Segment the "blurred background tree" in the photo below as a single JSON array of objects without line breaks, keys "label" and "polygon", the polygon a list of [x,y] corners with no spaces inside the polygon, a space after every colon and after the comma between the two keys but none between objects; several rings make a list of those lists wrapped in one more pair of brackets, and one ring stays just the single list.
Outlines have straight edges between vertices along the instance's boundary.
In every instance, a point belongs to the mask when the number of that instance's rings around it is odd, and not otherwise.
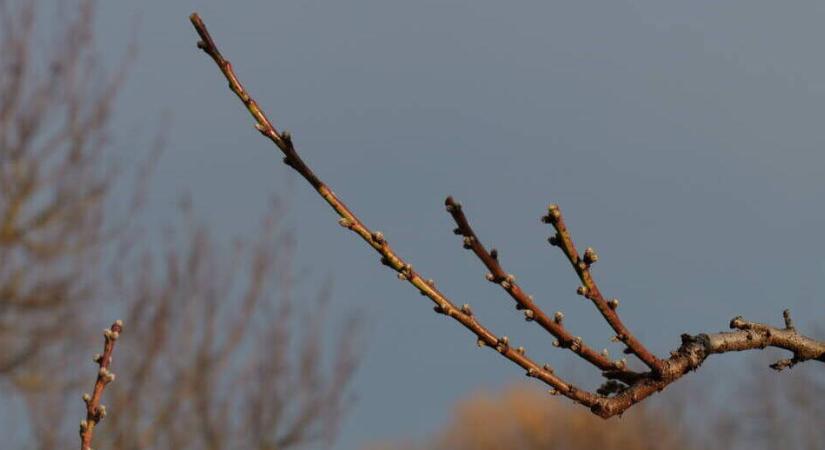
[{"label": "blurred background tree", "polygon": [[577,450],[600,449],[649,450],[687,450],[700,448],[696,437],[673,415],[644,403],[617,420],[604,420],[557,397],[551,398],[533,385],[516,385],[497,392],[478,392],[457,403],[449,420],[444,427],[422,443],[382,443],[369,446],[367,450],[415,450],[419,449],[456,450],[472,449],[477,450]]},{"label": "blurred background tree", "polygon": [[578,450],[716,450],[749,449],[772,450],[777,449],[812,450],[825,448],[825,433],[821,426],[825,417],[825,409],[821,401],[825,387],[814,366],[811,370],[796,370],[793,374],[777,373],[766,369],[766,365],[774,360],[767,359],[744,380],[739,389],[714,399],[699,383],[687,382],[688,386],[678,393],[641,404],[621,417],[605,421],[566,400],[546,395],[533,384],[517,384],[498,391],[481,391],[470,394],[455,405],[448,421],[431,436],[418,439],[400,438],[396,441],[378,442],[365,446],[365,450]]},{"label": "blurred background tree", "polygon": [[124,336],[115,355],[116,383],[103,395],[109,414],[95,435],[95,448],[142,449],[297,448],[330,444],[352,396],[347,388],[359,357],[354,348],[359,326],[354,316],[333,321],[324,314],[331,296],[328,286],[317,291],[313,301],[298,296],[292,259],[293,235],[279,222],[285,211],[274,201],[256,236],[227,244],[213,238],[188,201],[182,203],[179,223],[163,233],[139,227],[144,194],[157,153],[150,144],[141,164],[120,170],[110,127],[117,94],[131,66],[135,51],[129,50],[115,69],[101,65],[94,32],[96,2],[89,0],[51,2],[0,0],[0,217],[0,429],[5,437],[2,448],[51,449],[74,445],[83,407],[80,394],[91,387],[95,371],[91,358],[101,337],[95,331],[119,317],[125,321]]}]

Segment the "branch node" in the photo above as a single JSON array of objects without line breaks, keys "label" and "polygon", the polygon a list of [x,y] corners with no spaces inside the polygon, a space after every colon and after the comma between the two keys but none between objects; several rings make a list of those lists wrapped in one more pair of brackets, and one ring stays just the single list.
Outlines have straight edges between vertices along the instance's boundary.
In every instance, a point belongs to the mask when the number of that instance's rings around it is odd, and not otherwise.
[{"label": "branch node", "polygon": [[466,249],[472,249],[472,245],[475,239],[471,236],[465,236],[463,240],[463,248]]},{"label": "branch node", "polygon": [[507,336],[503,336],[498,339],[496,349],[499,353],[504,353],[508,350],[509,346],[509,339]]},{"label": "branch node", "polygon": [[598,261],[599,258],[597,252],[591,247],[587,247],[583,255],[583,260],[586,265],[589,266]]},{"label": "branch node", "polygon": [[783,312],[783,317],[785,325],[785,328],[790,331],[794,331],[796,330],[791,317],[790,310],[786,308]]},{"label": "branch node", "polygon": [[473,312],[469,304],[463,304],[461,308],[462,313],[463,313],[468,316],[472,316],[473,314]]}]

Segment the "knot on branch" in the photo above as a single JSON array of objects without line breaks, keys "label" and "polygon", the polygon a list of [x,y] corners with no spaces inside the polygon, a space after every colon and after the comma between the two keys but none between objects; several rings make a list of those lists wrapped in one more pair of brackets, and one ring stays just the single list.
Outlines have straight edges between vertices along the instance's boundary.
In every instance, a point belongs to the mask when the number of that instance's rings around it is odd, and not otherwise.
[{"label": "knot on branch", "polygon": [[624,392],[629,386],[619,381],[611,379],[602,384],[597,390],[597,393],[606,397]]}]

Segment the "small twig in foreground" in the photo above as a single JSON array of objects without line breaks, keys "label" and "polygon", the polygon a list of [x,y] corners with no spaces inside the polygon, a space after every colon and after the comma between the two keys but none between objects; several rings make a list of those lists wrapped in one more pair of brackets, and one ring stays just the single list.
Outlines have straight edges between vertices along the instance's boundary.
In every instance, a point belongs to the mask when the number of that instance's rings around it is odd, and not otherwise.
[{"label": "small twig in foreground", "polygon": [[106,414],[106,410],[105,406],[100,404],[101,397],[106,386],[115,379],[115,374],[110,371],[113,350],[120,333],[122,332],[123,325],[122,321],[118,320],[109,328],[104,330],[103,334],[105,339],[103,354],[96,354],[93,359],[95,363],[99,365],[98,373],[92,394],[84,393],[83,400],[86,405],[86,418],[80,422],[81,450],[91,450],[91,443],[95,426],[99,423]]}]

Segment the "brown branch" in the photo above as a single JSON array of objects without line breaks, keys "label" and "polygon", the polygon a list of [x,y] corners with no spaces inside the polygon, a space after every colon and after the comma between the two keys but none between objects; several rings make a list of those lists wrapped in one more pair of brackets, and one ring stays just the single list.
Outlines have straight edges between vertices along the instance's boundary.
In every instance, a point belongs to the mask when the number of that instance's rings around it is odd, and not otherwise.
[{"label": "brown branch", "polygon": [[623,323],[616,312],[619,303],[617,299],[605,300],[591,274],[590,266],[599,259],[596,253],[591,247],[585,250],[584,255],[580,256],[574,244],[570,233],[565,223],[558,205],[553,204],[548,207],[548,214],[541,219],[545,222],[552,225],[557,233],[548,240],[552,245],[560,247],[570,262],[582,282],[578,289],[577,293],[592,301],[601,314],[616,333],[616,340],[623,342],[629,351],[635,355],[642,361],[657,375],[661,373],[663,369],[661,360],[651,353],[629,330]]},{"label": "brown branch", "polygon": [[[193,13],[189,18],[202,39],[197,45],[213,59],[229,83],[229,88],[239,97],[255,120],[255,128],[274,143],[285,155],[284,162],[304,177],[339,215],[339,224],[355,233],[381,255],[381,262],[396,271],[399,279],[408,282],[436,304],[435,311],[452,318],[476,335],[478,346],[494,348],[503,356],[525,370],[528,376],[539,379],[551,387],[551,393],[563,395],[589,408],[594,413],[605,418],[619,414],[698,367],[712,354],[763,348],[770,346],[786,349],[793,353],[793,359],[773,364],[777,370],[811,359],[825,362],[825,344],[796,333],[786,312],[784,330],[735,318],[730,325],[735,331],[712,334],[682,335],[682,345],[666,360],[657,359],[628,330],[615,312],[618,301],[604,299],[590,273],[590,267],[598,258],[591,248],[580,257],[574,246],[557,206],[552,205],[544,221],[553,224],[557,232],[550,242],[562,248],[582,281],[579,291],[594,303],[628,349],[651,368],[651,372],[637,374],[622,368],[618,372],[615,365],[594,354],[575,337],[570,346],[576,345],[581,356],[600,368],[609,369],[603,375],[611,379],[595,393],[579,389],[555,374],[549,365],[540,366],[527,356],[524,347],[513,348],[506,336],[498,336],[480,324],[467,303],[459,308],[437,289],[433,280],[426,280],[393,250],[381,232],[371,230],[318,178],[300,158],[287,131],[278,132],[257,104],[242,86],[229,62],[222,56],[199,16]],[[448,197],[447,208],[459,225],[457,232],[465,236],[465,242],[491,271],[491,281],[499,283],[534,320],[541,317],[541,325],[560,340],[571,337],[558,320],[550,320],[515,283],[513,277],[506,273],[497,261],[497,253],[487,251],[480,243],[456,203]]]},{"label": "brown branch", "polygon": [[517,303],[516,309],[524,310],[526,320],[536,322],[555,337],[554,345],[563,348],[569,349],[597,367],[604,372],[606,377],[621,379],[629,383],[639,375],[627,370],[622,360],[613,361],[608,358],[606,350],[600,353],[582,342],[581,338],[573,335],[564,327],[563,320],[564,316],[562,312],[556,312],[552,320],[535,303],[532,296],[525,293],[516,282],[514,276],[506,272],[498,260],[498,252],[494,249],[488,252],[472,228],[464,213],[461,205],[450,196],[445,201],[446,208],[458,226],[453,232],[464,237],[464,247],[473,251],[489,271],[486,277],[490,282],[500,285]]},{"label": "brown branch", "polygon": [[115,379],[115,374],[110,371],[112,356],[115,344],[123,328],[123,322],[118,320],[109,328],[104,330],[104,336],[105,340],[103,353],[95,355],[94,362],[98,364],[99,368],[94,388],[91,395],[87,394],[83,394],[83,399],[86,406],[86,419],[80,422],[81,450],[91,450],[91,443],[95,427],[106,415],[106,408],[100,402],[105,387]]},{"label": "brown branch", "polygon": [[[764,324],[746,321],[741,317],[737,317],[730,321],[730,328],[737,331],[693,335],[682,334],[682,346],[671,354],[671,358],[662,362],[662,371],[659,377],[650,376],[642,379],[613,397],[605,398],[589,406],[593,412],[605,418],[621,413],[650,395],[663,389],[692,370],[696,370],[709,355],[774,347],[784,349],[793,352],[793,360],[782,360],[770,366],[778,371],[802,361],[813,360],[825,362],[825,342],[820,342],[800,334],[793,328],[784,328],[777,328]],[[786,365],[782,361],[794,361]],[[790,317],[786,309],[785,316]]]},{"label": "brown branch", "polygon": [[459,322],[476,335],[478,346],[494,348],[501,354],[527,371],[528,376],[536,377],[553,387],[554,392],[561,393],[576,401],[591,405],[597,398],[594,394],[581,390],[554,374],[553,369],[548,365],[541,366],[526,356],[523,347],[512,348],[506,336],[499,337],[480,324],[476,319],[468,304],[458,308],[442,293],[435,286],[433,280],[426,280],[413,270],[412,266],[395,253],[386,240],[381,232],[373,231],[364,225],[361,221],[309,168],[300,158],[292,143],[291,136],[286,132],[278,132],[254,100],[249,95],[236,76],[230,62],[220,53],[201,18],[195,13],[189,17],[201,39],[197,46],[213,59],[229,83],[229,87],[241,100],[256,122],[255,126],[258,131],[272,141],[285,155],[284,162],[304,177],[340,216],[339,224],[354,232],[381,255],[381,262],[397,272],[398,278],[411,284],[436,304],[435,311],[450,317]]}]

